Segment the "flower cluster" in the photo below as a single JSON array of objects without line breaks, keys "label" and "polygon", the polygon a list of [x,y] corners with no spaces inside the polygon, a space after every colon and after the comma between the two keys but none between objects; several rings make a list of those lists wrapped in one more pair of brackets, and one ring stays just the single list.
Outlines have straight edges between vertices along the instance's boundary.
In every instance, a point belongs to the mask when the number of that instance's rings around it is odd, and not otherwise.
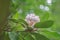
[{"label": "flower cluster", "polygon": [[30,13],[32,14],[27,14],[26,18],[25,19],[25,20],[29,25],[31,27],[35,25],[36,23],[40,22],[40,20],[39,16],[34,15],[36,14]]}]

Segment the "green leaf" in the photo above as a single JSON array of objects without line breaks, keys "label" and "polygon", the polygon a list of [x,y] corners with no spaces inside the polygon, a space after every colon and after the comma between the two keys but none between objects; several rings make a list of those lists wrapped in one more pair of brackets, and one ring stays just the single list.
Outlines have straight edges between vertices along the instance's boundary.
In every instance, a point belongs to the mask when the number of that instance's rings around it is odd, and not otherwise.
[{"label": "green leaf", "polygon": [[34,39],[29,32],[25,37],[25,40],[34,40]]},{"label": "green leaf", "polygon": [[52,40],[60,40],[60,34],[54,31],[43,30],[45,31],[39,33],[41,33],[41,34],[46,36],[47,37]]},{"label": "green leaf", "polygon": [[49,20],[48,21],[42,22],[40,22],[34,25],[36,28],[47,28],[52,26],[54,22],[55,21]]},{"label": "green leaf", "polygon": [[25,30],[23,26],[21,24],[17,24],[16,26],[12,28],[12,31],[16,31],[14,32],[19,31],[24,31]]},{"label": "green leaf", "polygon": [[8,19],[13,22],[17,23],[19,22],[15,19]]},{"label": "green leaf", "polygon": [[19,23],[23,26],[28,26],[27,22],[25,20],[21,19],[15,20],[17,19],[8,19],[11,21],[17,23]]},{"label": "green leaf", "polygon": [[22,37],[23,40],[34,40],[34,38],[32,37],[30,32],[19,32],[19,37]]},{"label": "green leaf", "polygon": [[[9,34],[10,40],[28,40],[26,39],[27,37],[25,37],[29,34],[26,32],[9,32]],[[30,37],[28,37],[28,38],[29,38]]]},{"label": "green leaf", "polygon": [[50,40],[48,38],[39,33],[32,33],[32,34],[35,39],[36,40]]},{"label": "green leaf", "polygon": [[10,40],[19,40],[19,36],[18,38],[19,35],[15,32],[8,32]]},{"label": "green leaf", "polygon": [[18,20],[22,23],[24,23],[27,27],[28,25],[28,24],[25,20],[21,19]]},{"label": "green leaf", "polygon": [[19,19],[19,15],[18,12],[16,13],[12,16],[12,19]]},{"label": "green leaf", "polygon": [[7,32],[4,32],[3,37],[4,37],[3,40],[10,40],[9,36]]}]

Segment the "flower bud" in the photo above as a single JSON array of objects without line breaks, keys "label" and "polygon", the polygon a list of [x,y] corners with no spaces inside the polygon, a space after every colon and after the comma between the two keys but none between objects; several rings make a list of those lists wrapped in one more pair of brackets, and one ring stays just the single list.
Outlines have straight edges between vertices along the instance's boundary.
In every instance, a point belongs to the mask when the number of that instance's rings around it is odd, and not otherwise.
[{"label": "flower bud", "polygon": [[34,14],[27,14],[26,19],[25,17],[25,21],[29,24],[30,27],[34,27],[35,24],[39,22],[40,22],[40,20],[39,16],[37,16]]}]

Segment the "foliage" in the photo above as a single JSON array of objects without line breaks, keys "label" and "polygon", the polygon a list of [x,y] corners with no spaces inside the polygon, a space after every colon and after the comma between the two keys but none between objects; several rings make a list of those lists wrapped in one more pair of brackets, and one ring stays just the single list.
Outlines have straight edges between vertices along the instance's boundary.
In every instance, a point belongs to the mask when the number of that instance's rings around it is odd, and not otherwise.
[{"label": "foliage", "polygon": [[[8,20],[9,21],[8,23],[11,28],[9,32],[7,31],[7,32],[5,32],[6,34],[5,34],[5,37],[7,37],[7,39],[6,40],[59,40],[60,37],[60,34],[52,30],[54,27],[55,20],[53,20],[53,18],[52,18],[52,12],[50,11],[51,10],[51,7],[52,5],[48,5],[48,3],[46,3],[46,0],[12,0],[11,5],[10,5],[10,11],[11,11],[11,14],[9,20]],[[34,13],[39,16],[41,20],[41,22],[37,23],[34,25],[34,28],[29,27],[28,23],[25,21],[25,18],[27,14]],[[43,5],[44,7],[43,9],[40,8],[41,5]],[[48,30],[52,30],[52,32]],[[45,7],[47,7],[47,9]],[[49,9],[47,10],[47,9]],[[49,29],[49,28],[51,28]],[[35,29],[37,29],[35,30]],[[41,30],[41,29],[43,29]],[[9,35],[7,36],[7,35]],[[53,8],[52,8],[53,9]],[[9,37],[9,38],[8,38]]]}]

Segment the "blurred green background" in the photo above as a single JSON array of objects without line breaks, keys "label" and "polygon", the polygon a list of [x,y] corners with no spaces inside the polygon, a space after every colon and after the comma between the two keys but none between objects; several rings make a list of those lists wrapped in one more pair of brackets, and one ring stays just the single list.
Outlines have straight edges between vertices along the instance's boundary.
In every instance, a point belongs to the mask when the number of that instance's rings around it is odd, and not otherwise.
[{"label": "blurred green background", "polygon": [[[0,11],[0,28],[1,30],[7,28],[7,26],[5,26],[5,23],[6,23],[6,25],[9,23],[7,20],[8,20],[8,18],[19,19],[19,18],[22,18],[25,19],[26,15],[30,13],[34,13],[40,17],[42,23],[43,21],[52,20],[54,21],[54,25],[52,27],[49,28],[41,28],[41,30],[43,30],[40,32],[42,35],[44,35],[49,38],[50,40],[60,40],[60,0],[11,0],[11,1],[7,1],[7,0],[6,1],[3,1],[1,0],[0,5],[2,6],[0,8],[2,8],[0,9],[1,11]],[[3,34],[2,37],[0,36],[1,38],[0,38],[1,40],[4,40],[2,39],[3,36]],[[12,26],[16,26],[16,25],[11,24]],[[6,23],[7,21],[8,23]],[[13,40],[12,38],[11,40]],[[8,7],[6,8],[6,7]],[[8,11],[8,10],[10,10]],[[1,29],[1,28],[3,28]],[[42,32],[42,31],[44,31]],[[5,2],[5,3],[4,2]],[[4,7],[3,7],[4,6]],[[9,7],[9,8],[8,8]],[[2,10],[1,9],[2,9]],[[8,16],[8,17],[7,17]],[[2,26],[3,25],[3,26]],[[8,40],[8,39],[7,39]],[[15,40],[15,39],[14,40]]]}]

